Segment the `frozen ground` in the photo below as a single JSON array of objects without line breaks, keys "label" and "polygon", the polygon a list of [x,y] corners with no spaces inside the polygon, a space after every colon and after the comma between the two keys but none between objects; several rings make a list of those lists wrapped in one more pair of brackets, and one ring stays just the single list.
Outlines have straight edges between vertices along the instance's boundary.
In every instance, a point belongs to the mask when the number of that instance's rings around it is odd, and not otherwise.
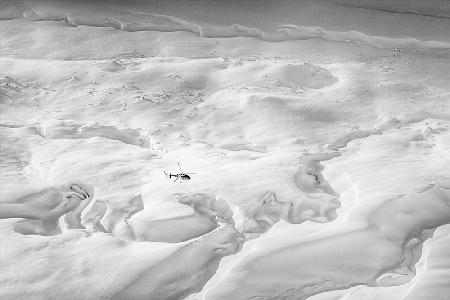
[{"label": "frozen ground", "polygon": [[[450,299],[450,5],[445,1],[271,1],[0,1],[0,184],[0,299],[232,299],[389,300]],[[179,161],[192,180],[172,182],[163,172],[177,173]]]}]

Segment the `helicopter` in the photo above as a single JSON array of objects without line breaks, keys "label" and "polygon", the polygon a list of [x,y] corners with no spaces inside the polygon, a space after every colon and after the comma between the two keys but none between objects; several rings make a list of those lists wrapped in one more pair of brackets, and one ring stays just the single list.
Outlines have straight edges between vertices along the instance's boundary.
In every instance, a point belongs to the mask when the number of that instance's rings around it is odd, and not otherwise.
[{"label": "helicopter", "polygon": [[167,173],[165,170],[164,173],[169,179],[173,177],[175,177],[174,183],[175,182],[179,179],[184,180],[189,180],[192,178],[188,175],[191,174],[196,174],[194,173],[186,173],[182,171],[181,167],[179,162],[178,161],[178,166],[180,171],[181,172],[177,174]]}]

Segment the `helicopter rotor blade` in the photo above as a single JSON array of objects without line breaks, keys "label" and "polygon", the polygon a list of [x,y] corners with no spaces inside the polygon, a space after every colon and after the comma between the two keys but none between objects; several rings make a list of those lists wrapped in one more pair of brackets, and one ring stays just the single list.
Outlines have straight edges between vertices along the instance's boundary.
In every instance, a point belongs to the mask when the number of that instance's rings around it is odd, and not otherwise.
[{"label": "helicopter rotor blade", "polygon": [[184,173],[183,172],[182,170],[179,162],[177,162],[180,172],[180,173]]}]

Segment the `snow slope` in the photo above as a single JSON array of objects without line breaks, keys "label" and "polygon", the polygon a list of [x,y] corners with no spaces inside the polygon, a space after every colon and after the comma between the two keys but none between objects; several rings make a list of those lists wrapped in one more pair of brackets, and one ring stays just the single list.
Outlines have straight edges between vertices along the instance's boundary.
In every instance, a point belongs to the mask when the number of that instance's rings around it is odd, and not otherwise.
[{"label": "snow slope", "polygon": [[[60,218],[61,234],[51,236],[23,235],[14,230],[17,218],[0,219],[0,299],[234,299],[447,299],[450,268],[447,252],[450,246],[450,86],[450,27],[448,2],[394,1],[384,6],[375,1],[151,1],[1,1],[0,18],[0,204],[21,202],[49,187],[62,188],[67,182],[78,179],[95,187],[95,199],[82,214],[87,229],[68,229]],[[163,172],[177,173],[179,161],[184,172],[192,172],[191,180],[173,182]],[[225,225],[212,221],[209,214],[223,218]]]}]

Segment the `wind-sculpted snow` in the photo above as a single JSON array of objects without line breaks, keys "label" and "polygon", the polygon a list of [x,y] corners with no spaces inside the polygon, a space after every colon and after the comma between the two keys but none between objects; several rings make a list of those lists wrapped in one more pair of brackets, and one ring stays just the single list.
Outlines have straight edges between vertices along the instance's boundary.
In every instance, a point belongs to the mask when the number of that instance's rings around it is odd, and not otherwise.
[{"label": "wind-sculpted snow", "polygon": [[190,215],[172,218],[160,219],[134,220],[132,216],[145,208],[140,196],[135,197],[130,200],[128,205],[123,208],[111,207],[110,211],[105,218],[106,228],[114,234],[127,239],[143,241],[163,242],[176,243],[183,242],[201,236],[214,230],[219,226],[219,222],[234,225],[234,221],[232,217],[232,212],[226,203],[215,199],[214,195],[198,194],[191,195],[185,194],[178,197],[179,203],[189,206],[193,209],[193,213]]},{"label": "wind-sculpted snow", "polygon": [[450,48],[450,43],[435,41],[423,41],[412,38],[394,38],[378,36],[372,36],[356,31],[343,32],[326,30],[320,27],[310,27],[287,24],[277,30],[286,36],[286,39],[297,39],[301,40],[304,39],[319,38],[326,41],[343,42],[354,42],[366,44],[373,47],[380,48]]},{"label": "wind-sculpted snow", "polygon": [[[344,0],[340,0],[336,3],[345,7],[359,8],[385,12],[389,13],[408,14],[414,14],[412,15],[440,18],[450,19],[450,5],[443,1],[431,1],[428,3],[424,3],[420,1],[410,1],[406,2],[398,1],[392,1],[380,3],[381,2],[367,1]],[[430,6],[430,2],[434,4],[436,4],[432,6]]]},{"label": "wind-sculpted snow", "polygon": [[94,203],[89,211],[84,216],[82,220],[81,221],[83,226],[89,230],[92,231],[109,232],[105,228],[101,221],[105,214],[107,210],[107,205],[105,201],[100,199],[97,199]]},{"label": "wind-sculpted snow", "polygon": [[[287,298],[305,299],[309,296],[331,290],[341,289],[360,284],[373,285],[396,285],[409,281],[414,275],[414,265],[417,261],[424,240],[430,237],[429,231],[450,222],[450,190],[445,185],[437,184],[423,193],[412,194],[386,202],[370,214],[367,228],[341,234],[329,239],[321,239],[288,247],[247,263],[240,267],[245,277],[237,276],[234,280],[239,280],[238,288],[230,291],[230,283],[208,295],[212,299],[245,299],[256,296],[260,299]],[[329,251],[323,243],[333,242],[333,251]],[[263,280],[269,276],[271,281]]]},{"label": "wind-sculpted snow", "polygon": [[234,299],[390,300],[447,299],[450,270],[448,255],[450,216],[449,206],[450,124],[449,22],[444,4],[439,12],[436,1],[390,1],[231,1],[47,1],[1,1],[0,6],[0,299],[176,299],[203,300]]},{"label": "wind-sculpted snow", "polygon": [[[102,200],[96,200],[81,221],[81,214],[87,207],[94,196],[93,187],[76,181],[68,184],[60,189],[48,189],[38,193],[32,194],[12,202],[0,202],[0,219],[21,218],[25,219],[14,224],[14,230],[18,233],[26,235],[34,234],[39,235],[56,235],[62,233],[58,221],[61,216],[65,215],[64,219],[67,229],[84,229],[87,224],[87,231],[109,233],[110,229],[115,236],[133,240],[167,242],[175,243],[200,238],[181,247],[167,258],[148,268],[144,269],[119,292],[108,297],[115,299],[131,298],[136,299],[145,299],[150,296],[154,299],[181,299],[190,294],[200,291],[203,286],[214,273],[222,257],[237,253],[242,247],[244,240],[243,236],[234,228],[234,222],[230,208],[224,203],[218,202],[210,195],[197,194],[193,195],[183,195],[179,196],[179,202],[192,207],[195,213],[191,216],[183,217],[148,222],[144,224],[134,224],[130,219],[133,215],[143,209],[142,199],[139,195],[130,200],[127,205],[119,209],[112,209],[106,218],[107,204]],[[157,276],[157,280],[150,280],[153,284],[149,285],[148,279]],[[101,223],[104,217],[107,228]],[[219,228],[218,221],[225,224]],[[172,285],[176,279],[176,288]],[[118,225],[126,228],[117,229]]]},{"label": "wind-sculpted snow", "polygon": [[237,253],[242,248],[243,238],[239,232],[231,225],[227,225],[214,231],[203,237],[185,246],[173,253],[170,257],[143,271],[120,292],[112,296],[112,299],[183,299],[193,293],[200,291],[203,286],[212,276],[217,269],[220,261],[223,257]]},{"label": "wind-sculpted snow", "polygon": [[[105,257],[100,258],[89,245],[89,235],[81,231],[65,237],[57,236],[48,243],[44,241],[35,241],[32,245],[28,244],[26,250],[33,250],[34,255],[40,255],[64,248],[64,254],[40,260],[34,267],[42,276],[35,279],[32,274],[25,274],[21,279],[32,280],[35,284],[32,289],[26,289],[21,293],[25,297],[34,298],[47,297],[52,293],[62,295],[69,298],[74,296],[74,292],[61,278],[69,278],[80,272],[84,273],[83,281],[92,288],[89,292],[83,290],[78,292],[76,297],[94,299],[98,297],[112,299],[149,299],[182,299],[190,294],[198,292],[214,273],[223,257],[237,253],[242,248],[243,238],[239,232],[230,225],[226,225],[196,240],[180,246],[170,248],[155,244],[138,246],[134,244],[127,243],[106,235],[101,235],[94,238],[98,247],[102,248],[113,256],[122,255],[123,259],[119,264],[115,260],[116,267],[111,268],[109,275],[115,277],[132,271],[134,276],[122,276],[123,284],[106,290],[103,284],[92,283],[103,271],[95,270],[90,267],[96,265],[101,269],[106,267],[101,262]],[[45,287],[48,278],[56,268],[61,270],[60,283],[53,286],[50,290]],[[12,270],[4,267],[0,280],[2,284]],[[79,260],[79,254],[86,254],[95,259],[83,262]],[[0,294],[4,299],[12,296],[11,290],[1,290]],[[2,256],[7,259],[14,259],[15,253],[9,252]],[[61,267],[69,264],[74,267],[68,273]],[[75,249],[67,246],[67,242],[78,244]],[[56,264],[49,268],[47,259]],[[17,281],[11,285],[21,286],[21,281]],[[19,240],[15,239],[9,243],[18,244]],[[30,261],[28,257],[23,258],[23,262]],[[102,283],[113,281],[107,280]]]},{"label": "wind-sculpted snow", "polygon": [[24,234],[54,235],[61,233],[61,229],[59,225],[58,221],[61,216],[65,215],[65,221],[68,228],[75,229],[84,228],[81,222],[81,213],[87,206],[94,197],[94,192],[92,187],[77,181],[75,181],[60,189],[53,188],[45,190],[35,194],[31,194],[11,202],[0,202],[0,219],[17,218],[21,218],[25,219],[14,224],[14,230],[19,233]]},{"label": "wind-sculpted snow", "polygon": [[337,149],[345,147],[350,142],[355,139],[364,138],[369,136],[374,135],[382,134],[382,131],[378,129],[364,130],[357,128],[355,128],[347,134],[340,138],[336,141],[330,145],[330,148],[337,148]]},{"label": "wind-sculpted snow", "polygon": [[85,124],[81,124],[72,120],[49,120],[41,124],[36,124],[35,126],[40,134],[44,137],[54,139],[72,139],[98,137],[101,137],[122,142],[128,144],[134,145],[157,151],[165,151],[161,144],[153,138],[149,134],[138,129],[128,129],[130,128],[121,129],[114,126],[108,126],[99,124],[96,122]]},{"label": "wind-sculpted snow", "polygon": [[249,209],[247,218],[243,225],[243,233],[250,238],[254,238],[267,231],[278,221],[283,220],[292,224],[299,224],[308,220],[314,222],[323,223],[333,221],[337,216],[336,210],[340,207],[339,196],[332,188],[323,176],[321,172],[323,168],[319,161],[323,160],[327,160],[339,155],[338,153],[332,153],[328,154],[306,154],[300,158],[299,171],[295,174],[293,179],[296,183],[302,196],[297,199],[279,199],[274,192],[269,192],[264,195],[255,206]]},{"label": "wind-sculpted snow", "polygon": [[425,41],[416,39],[411,37],[401,38],[395,38],[379,36],[373,36],[357,31],[340,31],[328,30],[320,27],[306,26],[301,26],[293,24],[284,24],[266,31],[238,24],[233,24],[228,26],[206,25],[201,25],[172,16],[157,14],[138,14],[140,17],[145,15],[145,21],[137,22],[133,22],[122,20],[120,16],[111,16],[98,18],[94,17],[72,16],[63,12],[48,11],[39,13],[32,10],[23,10],[19,17],[16,11],[9,14],[5,13],[1,20],[5,21],[18,18],[24,18],[31,21],[60,21],[70,26],[110,27],[122,31],[130,32],[147,31],[170,32],[183,31],[195,34],[201,37],[213,38],[251,37],[265,41],[278,42],[289,40],[304,40],[318,38],[326,41],[352,43],[362,43],[372,47],[393,49],[394,48],[450,48],[450,43],[439,41]]}]

